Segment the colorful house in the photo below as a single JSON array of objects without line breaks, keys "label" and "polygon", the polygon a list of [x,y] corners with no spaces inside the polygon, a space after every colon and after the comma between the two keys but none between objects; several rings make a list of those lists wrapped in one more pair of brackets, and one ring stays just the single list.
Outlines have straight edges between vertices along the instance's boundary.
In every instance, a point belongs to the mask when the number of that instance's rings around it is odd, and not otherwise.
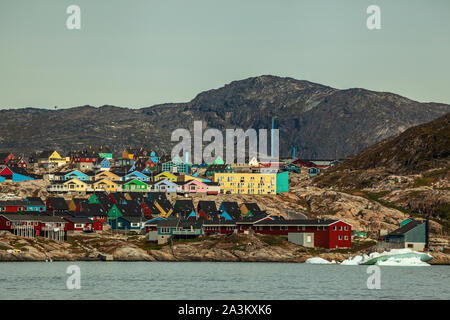
[{"label": "colorful house", "polygon": [[80,192],[84,192],[88,191],[88,183],[87,183],[76,178],[71,178],[73,179],[64,182],[63,184],[65,188],[65,190],[71,192],[69,191]]},{"label": "colorful house", "polygon": [[154,176],[154,182],[157,182],[161,180],[165,180],[166,179],[173,182],[177,182],[178,179],[177,176],[169,172],[165,171],[162,172]]},{"label": "colorful house", "polygon": [[281,172],[276,174],[276,193],[279,194],[282,192],[288,192],[289,190],[289,172],[287,171],[283,172]]},{"label": "colorful house", "polygon": [[117,182],[121,181],[122,179],[120,176],[112,172],[108,171],[104,171],[99,173],[94,176],[94,180],[97,181],[105,179],[110,181]]},{"label": "colorful house", "polygon": [[206,193],[208,189],[208,186],[204,183],[200,181],[196,180],[191,180],[189,181],[184,183],[180,185],[179,184],[179,188],[178,192],[187,193]]},{"label": "colorful house", "polygon": [[103,157],[105,158],[99,158],[97,161],[96,166],[102,171],[109,171],[111,167],[111,162],[107,159],[109,158]]},{"label": "colorful house", "polygon": [[133,179],[133,180],[125,182],[120,186],[120,190],[123,192],[147,192],[149,188],[149,184],[148,186],[145,182],[135,179]]},{"label": "colorful house", "polygon": [[64,175],[64,180],[69,180],[75,178],[81,181],[88,181],[89,179],[88,175],[77,170],[75,170],[71,172]]},{"label": "colorful house", "polygon": [[[330,249],[341,248],[351,248],[351,225],[341,220],[326,219],[304,220],[284,220],[262,219],[250,226],[255,233],[288,236],[289,241],[305,246],[318,247]],[[244,230],[243,225],[239,226],[240,222],[237,222],[239,233]],[[307,237],[299,237],[305,235]]]},{"label": "colorful house", "polygon": [[214,181],[219,183],[220,188],[222,193],[231,194],[276,194],[276,174],[254,173],[214,173]]},{"label": "colorful house", "polygon": [[15,159],[15,156],[10,152],[3,152],[1,153],[0,154],[0,165],[4,165],[8,164],[9,161]]},{"label": "colorful house", "polygon": [[123,181],[133,180],[137,180],[147,182],[151,181],[150,177],[149,177],[142,173],[138,171],[134,171],[128,174],[123,177]]},{"label": "colorful house", "polygon": [[221,217],[225,219],[226,220],[236,220],[240,218],[242,214],[241,215],[241,210],[237,202],[222,202],[221,206],[220,204],[219,210]]},{"label": "colorful house", "polygon": [[115,182],[107,179],[106,178],[104,179],[99,181],[95,181],[92,185],[93,187],[93,191],[99,191],[116,192],[118,189],[119,184]]},{"label": "colorful house", "polygon": [[178,184],[167,179],[163,179],[165,180],[161,180],[153,184],[153,191],[158,192],[177,192],[179,187],[179,185]]}]

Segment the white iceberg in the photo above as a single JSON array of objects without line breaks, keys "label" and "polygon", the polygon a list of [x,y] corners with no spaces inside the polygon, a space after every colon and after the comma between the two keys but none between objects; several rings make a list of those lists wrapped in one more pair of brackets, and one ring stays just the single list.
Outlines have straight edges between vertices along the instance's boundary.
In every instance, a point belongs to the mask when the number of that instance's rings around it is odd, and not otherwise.
[{"label": "white iceberg", "polygon": [[331,262],[322,258],[318,257],[314,257],[306,260],[305,263],[310,264],[335,264],[336,262],[334,260]]},{"label": "white iceberg", "polygon": [[430,254],[414,251],[405,247],[405,249],[392,249],[389,251],[385,251],[381,253],[375,252],[368,254],[370,255],[357,256],[349,258],[343,261],[340,265],[372,265],[395,266],[430,266],[426,262],[431,260],[433,258]]}]

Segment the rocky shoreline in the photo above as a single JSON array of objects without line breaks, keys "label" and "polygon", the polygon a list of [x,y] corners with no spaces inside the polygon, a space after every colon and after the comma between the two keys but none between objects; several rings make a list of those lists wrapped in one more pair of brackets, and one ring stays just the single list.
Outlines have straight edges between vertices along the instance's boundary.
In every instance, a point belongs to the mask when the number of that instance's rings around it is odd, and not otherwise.
[{"label": "rocky shoreline", "polygon": [[[81,235],[72,235],[68,237],[67,242],[60,242],[40,238],[34,239],[15,236],[7,232],[0,232],[0,262],[39,261],[144,261],[203,262],[273,262],[302,263],[312,257],[318,257],[331,261],[340,262],[350,257],[364,253],[368,253],[374,244],[368,240],[355,242],[354,248],[347,250],[330,250],[306,248],[293,244],[280,237],[256,235],[213,236],[195,240],[179,240],[171,244],[161,245],[146,243],[144,237],[140,235],[113,235],[109,234]],[[432,252],[434,258],[429,264],[450,265],[450,255],[438,252]]]}]

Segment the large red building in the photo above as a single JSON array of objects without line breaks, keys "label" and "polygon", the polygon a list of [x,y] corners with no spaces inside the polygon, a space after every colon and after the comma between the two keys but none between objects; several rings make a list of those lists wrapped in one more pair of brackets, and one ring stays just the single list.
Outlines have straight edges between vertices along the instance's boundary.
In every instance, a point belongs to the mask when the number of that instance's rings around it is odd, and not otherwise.
[{"label": "large red building", "polygon": [[341,220],[323,219],[314,219],[312,220],[264,220],[254,223],[251,228],[255,233],[287,236],[291,233],[306,233],[313,234],[314,243],[314,247],[318,247],[330,249],[341,248],[351,248],[351,225]]},{"label": "large red building", "polygon": [[303,233],[311,235],[315,247],[331,249],[340,248],[351,248],[351,234],[352,230],[351,225],[341,220],[325,219],[292,220],[274,219],[269,216],[260,218],[249,218],[236,221],[232,220],[219,220],[215,219],[203,222],[203,230],[206,235],[215,233],[228,234],[235,232],[241,233],[250,231],[255,233],[284,236],[288,236],[294,234]]}]

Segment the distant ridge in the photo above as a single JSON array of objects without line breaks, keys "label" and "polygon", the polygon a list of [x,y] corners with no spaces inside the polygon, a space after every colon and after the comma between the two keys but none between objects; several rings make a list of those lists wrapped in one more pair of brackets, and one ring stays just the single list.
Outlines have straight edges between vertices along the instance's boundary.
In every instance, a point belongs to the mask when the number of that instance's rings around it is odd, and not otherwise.
[{"label": "distant ridge", "polygon": [[280,155],[289,158],[295,145],[297,157],[312,159],[333,159],[351,156],[382,140],[396,135],[413,126],[434,120],[450,111],[450,105],[435,103],[420,103],[392,93],[355,89],[340,90],[308,81],[265,75],[232,82],[220,88],[202,92],[188,103],[167,103],[139,109],[132,109],[113,106],[92,107],[84,106],[52,110],[31,108],[0,110],[0,150],[26,154],[45,149],[56,149],[64,152],[80,149],[88,145],[104,145],[118,153],[128,146],[143,146],[160,153],[169,153],[175,143],[170,142],[171,132],[179,127],[192,130],[193,120],[203,120],[206,127],[224,130],[228,128],[257,129],[263,128],[270,129],[272,116],[276,119],[276,127],[280,129]]}]

